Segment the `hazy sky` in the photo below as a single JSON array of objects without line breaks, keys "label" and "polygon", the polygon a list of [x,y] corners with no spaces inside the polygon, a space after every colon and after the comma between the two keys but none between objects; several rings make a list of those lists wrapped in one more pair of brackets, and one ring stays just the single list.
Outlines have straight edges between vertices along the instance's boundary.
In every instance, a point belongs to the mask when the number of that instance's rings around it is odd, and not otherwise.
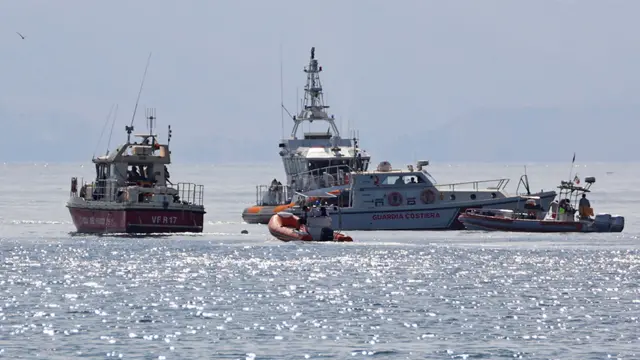
[{"label": "hazy sky", "polygon": [[[174,160],[224,162],[278,161],[277,144],[282,134],[280,112],[280,49],[282,45],[285,104],[292,112],[296,107],[296,88],[302,93],[310,47],[315,46],[328,102],[346,135],[347,127],[358,128],[363,147],[377,159],[400,159],[465,160],[469,136],[465,126],[456,125],[461,134],[449,132],[446,151],[430,143],[435,131],[448,123],[474,122],[472,136],[483,129],[481,145],[491,147],[500,142],[500,136],[514,136],[533,131],[546,149],[560,135],[579,142],[572,134],[555,134],[532,123],[531,115],[543,109],[565,115],[558,120],[579,124],[580,131],[589,133],[589,125],[600,124],[594,132],[631,133],[640,115],[640,21],[640,1],[476,1],[382,0],[336,1],[271,0],[267,1],[162,0],[108,1],[65,0],[55,1],[0,1],[0,124],[0,161],[89,161],[112,103],[120,105],[112,142],[122,142],[125,124],[129,123],[148,53],[153,53],[135,126],[144,131],[144,107],[155,107],[163,139],[167,123],[172,124]],[[514,125],[504,128],[493,122],[491,114],[512,114]],[[550,153],[524,151],[521,160],[548,158]],[[501,151],[494,151],[486,161],[499,161]],[[602,127],[610,121],[608,110],[616,114],[617,123]],[[285,118],[285,136],[290,133],[292,121]],[[616,156],[610,150],[602,160]],[[564,149],[570,159],[573,149]],[[15,31],[27,36],[22,41]],[[606,150],[609,144],[597,144]]]}]

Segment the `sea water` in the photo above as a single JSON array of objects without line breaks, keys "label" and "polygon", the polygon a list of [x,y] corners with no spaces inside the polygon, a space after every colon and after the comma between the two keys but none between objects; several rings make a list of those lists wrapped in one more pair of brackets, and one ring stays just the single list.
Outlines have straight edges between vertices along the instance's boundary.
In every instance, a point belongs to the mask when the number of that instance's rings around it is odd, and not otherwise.
[{"label": "sea water", "polygon": [[[0,358],[17,359],[123,358],[148,359],[466,359],[566,359],[640,358],[640,214],[637,164],[580,164],[571,170],[566,164],[531,164],[527,167],[533,191],[552,188],[576,174],[598,178],[589,199],[595,211],[625,215],[626,227],[622,234],[522,234],[471,232],[349,232],[355,243],[282,243],[270,236],[265,225],[246,225],[241,220],[241,210],[255,202],[255,184],[268,184],[274,177],[283,182],[281,164],[171,165],[172,180],[205,184],[206,211],[204,233],[136,238],[76,235],[65,205],[72,175],[89,179],[95,174],[91,164],[36,164],[0,164]],[[512,177],[508,190],[515,192],[522,165],[470,164],[442,164],[428,168],[439,182]]]}]

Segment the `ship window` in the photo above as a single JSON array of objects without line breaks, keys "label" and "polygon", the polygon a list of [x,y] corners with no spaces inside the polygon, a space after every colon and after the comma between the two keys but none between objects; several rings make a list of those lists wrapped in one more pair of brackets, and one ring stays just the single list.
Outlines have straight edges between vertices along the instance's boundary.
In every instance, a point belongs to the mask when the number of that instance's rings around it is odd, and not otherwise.
[{"label": "ship window", "polygon": [[316,170],[328,167],[330,166],[330,162],[328,161],[310,161],[308,164],[310,172],[311,171]]},{"label": "ship window", "polygon": [[110,169],[108,165],[109,164],[96,164],[96,178],[99,179],[105,179],[109,177],[110,173]]},{"label": "ship window", "polygon": [[476,194],[471,194],[470,197],[471,200],[475,200],[476,198]]},{"label": "ship window", "polygon": [[401,176],[387,176],[381,183],[381,184],[390,185],[396,185],[405,184],[405,179]]},{"label": "ship window", "polygon": [[450,200],[452,200],[452,201],[456,199],[456,198],[455,194],[451,194],[450,196]]},{"label": "ship window", "polygon": [[306,165],[307,164],[305,160],[303,159],[296,159],[295,164],[295,173],[299,173],[308,171],[308,169]]},{"label": "ship window", "polygon": [[422,170],[423,175],[434,185],[438,183],[436,181],[426,170]]},{"label": "ship window", "polygon": [[127,170],[127,181],[129,182],[148,181],[152,181],[155,177],[153,173],[153,165],[130,165]]}]

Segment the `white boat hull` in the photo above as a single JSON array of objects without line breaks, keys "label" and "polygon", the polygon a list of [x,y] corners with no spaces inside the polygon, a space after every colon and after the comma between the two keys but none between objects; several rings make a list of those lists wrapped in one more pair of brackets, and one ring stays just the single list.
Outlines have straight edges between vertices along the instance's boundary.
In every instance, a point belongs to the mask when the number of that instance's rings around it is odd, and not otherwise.
[{"label": "white boat hull", "polygon": [[[334,211],[330,214],[335,227],[342,230],[461,230],[465,229],[464,225],[458,220],[458,216],[471,208],[507,209],[517,211],[524,211],[524,203],[520,197],[514,196],[495,200],[459,202],[447,204],[442,204],[407,206],[392,210],[343,208],[338,212]],[[540,197],[541,204],[546,210],[556,195],[556,192],[546,192],[534,195]]]}]

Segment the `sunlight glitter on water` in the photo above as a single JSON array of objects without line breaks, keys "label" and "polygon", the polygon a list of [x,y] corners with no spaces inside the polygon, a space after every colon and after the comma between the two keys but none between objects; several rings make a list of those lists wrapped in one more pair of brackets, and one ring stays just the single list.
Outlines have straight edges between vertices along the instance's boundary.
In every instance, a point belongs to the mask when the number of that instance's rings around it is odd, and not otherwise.
[{"label": "sunlight glitter on water", "polygon": [[[53,188],[21,168],[40,196],[39,203],[15,209],[15,196],[26,196],[15,188],[0,198],[0,357],[61,359],[76,358],[214,358],[223,359],[466,358],[637,358],[640,341],[638,322],[640,314],[638,217],[632,202],[611,197],[629,185],[612,177],[599,184],[608,195],[592,201],[628,217],[625,233],[579,236],[461,232],[350,232],[356,241],[351,244],[284,244],[272,238],[264,226],[243,224],[240,219],[241,208],[255,200],[243,173],[231,191],[222,191],[224,184],[204,184],[213,189],[204,233],[143,238],[68,235],[73,229],[63,204],[67,191],[61,188],[59,196],[52,197]],[[57,170],[53,163],[46,170],[66,185],[68,169]],[[448,170],[451,178],[474,172],[466,168]],[[207,180],[212,174],[201,174],[202,168],[187,175]],[[623,174],[626,169],[614,169],[616,174]]]},{"label": "sunlight glitter on water", "polygon": [[[175,351],[186,357],[198,356],[205,349],[220,358],[236,358],[264,345],[271,350],[255,357],[305,353],[314,358],[308,350],[322,344],[330,349],[323,352],[328,357],[386,355],[403,357],[444,355],[450,342],[471,344],[451,351],[450,356],[503,356],[479,345],[490,339],[510,342],[514,348],[529,348],[539,356],[554,356],[544,343],[553,340],[570,347],[582,344],[595,345],[612,341],[625,345],[636,344],[640,293],[634,270],[640,263],[640,255],[635,251],[536,250],[468,249],[444,246],[419,250],[409,247],[357,247],[342,255],[340,247],[252,246],[239,249],[193,241],[149,247],[147,243],[110,239],[108,247],[95,241],[80,248],[70,244],[6,249],[1,271],[8,276],[2,281],[3,318],[0,333],[12,342],[4,351],[14,351],[18,346],[39,347],[28,340],[40,333],[55,342],[73,336],[78,344],[92,344],[97,352],[83,351],[84,356],[103,354],[106,346],[115,346],[125,356],[171,356],[160,349]],[[185,344],[209,339],[196,350]],[[139,340],[155,344],[152,348],[136,345]],[[285,343],[286,349],[273,341]]]}]

